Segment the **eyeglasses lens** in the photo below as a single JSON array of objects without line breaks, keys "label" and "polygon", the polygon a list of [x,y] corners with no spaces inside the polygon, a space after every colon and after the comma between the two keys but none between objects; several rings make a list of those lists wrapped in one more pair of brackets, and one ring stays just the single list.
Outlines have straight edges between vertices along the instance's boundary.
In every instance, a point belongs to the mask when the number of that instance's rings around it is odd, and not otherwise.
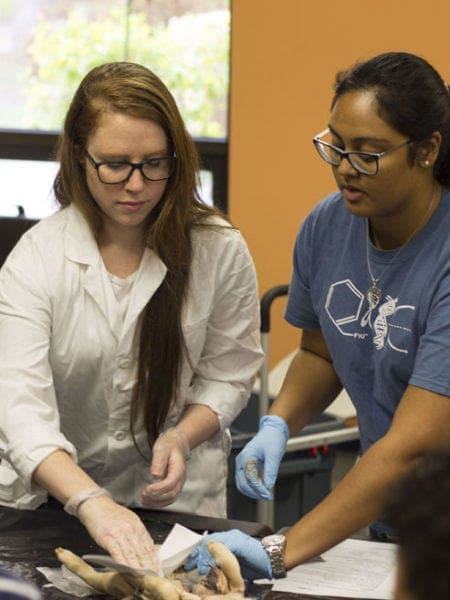
[{"label": "eyeglasses lens", "polygon": [[347,156],[351,165],[360,173],[370,175],[375,175],[378,169],[377,158],[368,154],[351,154]]},{"label": "eyeglasses lens", "polygon": [[[362,174],[373,175],[377,174],[377,162],[376,157],[364,153],[360,154],[355,152],[346,153],[346,157],[349,161],[352,167]],[[315,140],[315,145],[321,158],[333,166],[339,166],[343,157],[341,152],[332,145],[329,144],[320,140]]]},{"label": "eyeglasses lens", "polygon": [[172,159],[169,157],[162,157],[137,165],[131,165],[128,163],[103,163],[98,166],[98,175],[102,182],[107,183],[120,183],[125,181],[131,176],[133,169],[139,169],[144,178],[153,181],[168,179],[171,173],[172,165]]}]

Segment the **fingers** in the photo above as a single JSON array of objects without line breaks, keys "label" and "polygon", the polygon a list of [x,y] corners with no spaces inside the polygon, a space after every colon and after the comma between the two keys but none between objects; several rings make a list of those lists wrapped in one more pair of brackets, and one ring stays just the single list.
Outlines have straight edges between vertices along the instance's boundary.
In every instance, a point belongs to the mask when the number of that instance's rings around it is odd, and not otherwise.
[{"label": "fingers", "polygon": [[197,564],[199,552],[199,547],[196,547],[189,555],[185,562],[183,567],[185,571],[189,571],[194,569],[197,568]]},{"label": "fingers", "polygon": [[178,473],[169,476],[163,480],[152,484],[143,489],[141,495],[141,502],[148,507],[166,506],[175,501],[183,486],[185,478],[184,470],[182,473]]},{"label": "fingers", "polygon": [[236,529],[233,529],[228,531],[215,533],[207,536],[203,539],[201,544],[192,554],[194,559],[186,567],[197,566],[198,570],[201,575],[208,573],[211,566],[216,564],[213,558],[207,548],[208,543],[212,541],[216,541],[226,546],[239,562],[243,576],[247,579],[250,580],[271,576],[270,560],[260,541]]},{"label": "fingers", "polygon": [[177,436],[166,435],[160,436],[153,446],[152,451],[152,460],[150,469],[152,476],[162,478],[166,475],[166,471],[173,470],[177,465],[179,469],[185,466],[185,454],[184,450],[181,446]]},{"label": "fingers", "polygon": [[[164,468],[167,472],[166,476],[161,480],[153,483],[145,487],[141,494],[141,501],[145,507],[159,508],[166,506],[174,502],[181,490],[184,484],[186,476],[186,466],[185,461],[181,453],[177,449],[173,449],[166,457],[167,461]],[[153,460],[151,466],[151,476],[156,479],[156,471]]]},{"label": "fingers", "polygon": [[150,569],[156,573],[160,573],[160,562],[156,551],[154,547],[147,544],[139,536],[135,538],[131,536],[126,538],[112,538],[105,544],[105,548],[116,562],[140,569]]},{"label": "fingers", "polygon": [[247,480],[253,482],[261,481],[261,476],[260,471],[258,468],[258,461],[255,459],[250,459],[243,464],[243,470]]},{"label": "fingers", "polygon": [[140,569],[150,569],[158,573],[160,572],[160,562],[154,544],[144,527],[144,532],[132,530],[125,533],[122,530],[122,535],[110,534],[104,538],[104,542],[103,546],[109,553],[116,562]]},{"label": "fingers", "polygon": [[116,561],[137,568],[150,568],[154,559],[155,549],[145,529],[143,531],[133,523],[126,521],[122,518],[122,522],[120,528],[109,527],[107,531],[103,536],[101,541],[103,546],[111,555]]},{"label": "fingers", "polygon": [[205,575],[209,574],[212,566],[216,566],[216,562],[214,560],[207,547],[206,542],[212,538],[210,536],[206,536],[199,546],[197,546],[189,556],[185,563],[184,570],[191,570],[197,568],[200,575]]},{"label": "fingers", "polygon": [[267,489],[271,489],[274,485],[277,478],[280,463],[280,459],[277,457],[273,457],[269,455],[266,458],[264,472],[264,484]]},{"label": "fingers", "polygon": [[253,459],[240,464],[236,472],[236,484],[240,492],[253,499],[263,499],[272,500],[273,498],[271,491],[265,484],[260,477],[257,461]]},{"label": "fingers", "polygon": [[163,508],[172,504],[176,500],[177,494],[169,494],[165,496],[156,497],[155,499],[152,495],[147,495],[141,494],[141,503],[143,507],[150,509],[158,509]]},{"label": "fingers", "polygon": [[99,497],[83,504],[80,510],[80,518],[93,539],[112,556],[115,561],[138,569],[151,569],[157,573],[161,573],[161,567],[153,540],[142,522],[134,512],[116,503],[109,498]]},{"label": "fingers", "polygon": [[181,481],[172,487],[161,489],[154,489],[152,485],[144,489],[141,494],[141,501],[144,506],[150,508],[163,507],[173,503],[176,499],[182,488]]},{"label": "fingers", "polygon": [[165,475],[168,468],[169,457],[170,453],[170,448],[160,445],[155,444],[152,451],[152,460],[150,469],[152,477],[159,478],[163,478]]}]

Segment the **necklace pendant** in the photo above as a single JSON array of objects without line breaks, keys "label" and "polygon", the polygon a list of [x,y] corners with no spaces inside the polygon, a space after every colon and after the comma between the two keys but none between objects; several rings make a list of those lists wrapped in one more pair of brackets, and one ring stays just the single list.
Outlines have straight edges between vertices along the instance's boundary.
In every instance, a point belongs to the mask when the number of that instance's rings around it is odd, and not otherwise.
[{"label": "necklace pendant", "polygon": [[368,301],[371,306],[375,307],[379,302],[381,298],[382,292],[380,288],[375,284],[372,285],[372,286],[367,289],[366,296]]}]

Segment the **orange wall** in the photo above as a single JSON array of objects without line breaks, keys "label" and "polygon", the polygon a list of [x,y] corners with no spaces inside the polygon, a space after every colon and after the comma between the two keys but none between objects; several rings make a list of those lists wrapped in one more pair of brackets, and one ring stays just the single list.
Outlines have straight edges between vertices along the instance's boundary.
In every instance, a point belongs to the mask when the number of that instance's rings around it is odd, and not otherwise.
[{"label": "orange wall", "polygon": [[[256,264],[261,294],[272,286],[289,282],[290,277],[292,249],[300,222],[318,200],[335,188],[330,170],[316,155],[310,139],[327,125],[335,73],[356,61],[384,51],[407,51],[419,54],[431,62],[440,72],[446,81],[450,81],[450,4],[445,0],[381,0],[365,3],[358,0],[339,2],[332,0],[232,0],[229,208],[231,219],[245,236]],[[283,322],[282,315],[285,301],[278,300],[274,306],[270,338],[271,366],[299,343],[299,332]]]}]

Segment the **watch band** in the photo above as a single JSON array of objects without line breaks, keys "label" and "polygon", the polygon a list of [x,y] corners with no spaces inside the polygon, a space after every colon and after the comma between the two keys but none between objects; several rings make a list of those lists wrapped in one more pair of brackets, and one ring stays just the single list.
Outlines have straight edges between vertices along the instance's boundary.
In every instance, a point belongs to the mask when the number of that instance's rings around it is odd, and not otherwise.
[{"label": "watch band", "polygon": [[286,540],[284,536],[280,534],[272,534],[274,535],[265,536],[261,541],[263,547],[268,554],[271,565],[273,578],[282,578],[286,576],[286,572],[283,559],[283,551],[285,546]]}]

